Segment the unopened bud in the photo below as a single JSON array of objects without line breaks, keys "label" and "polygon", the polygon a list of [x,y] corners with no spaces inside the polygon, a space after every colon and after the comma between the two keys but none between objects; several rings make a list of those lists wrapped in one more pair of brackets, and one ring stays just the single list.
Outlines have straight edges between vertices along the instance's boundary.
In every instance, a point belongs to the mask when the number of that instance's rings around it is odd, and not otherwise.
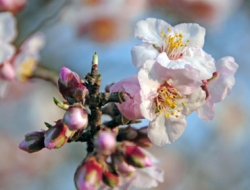
[{"label": "unopened bud", "polygon": [[152,162],[150,158],[137,146],[129,145],[130,146],[125,146],[125,150],[124,155],[125,153],[125,159],[127,163],[133,166],[140,168],[152,166]]},{"label": "unopened bud", "polygon": [[108,170],[104,170],[106,171],[103,171],[103,174],[102,179],[105,184],[112,188],[117,187],[119,184],[119,176],[116,172],[112,172]]},{"label": "unopened bud", "polygon": [[62,95],[66,100],[74,98],[76,101],[82,101],[88,92],[88,91],[84,85],[82,83],[81,79],[78,74],[63,66],[60,72],[58,82],[58,86],[59,90]]},{"label": "unopened bud", "polygon": [[11,12],[15,14],[16,14],[22,10],[25,6],[27,2],[27,0],[0,0],[0,10],[5,11]]},{"label": "unopened bud", "polygon": [[110,155],[115,149],[116,145],[116,141],[115,137],[112,133],[104,131],[101,131],[98,135],[95,141],[95,145],[98,152],[105,155]]},{"label": "unopened bud", "polygon": [[153,145],[152,144],[152,143],[148,137],[148,133],[147,131],[148,127],[143,127],[137,130],[137,132],[138,135],[137,136],[134,140],[134,143],[138,146],[145,148],[147,148]]},{"label": "unopened bud", "polygon": [[86,128],[88,124],[88,115],[86,110],[79,107],[70,107],[66,112],[63,119],[64,122],[68,127],[72,131]]},{"label": "unopened bud", "polygon": [[68,128],[60,119],[59,121],[57,121],[55,126],[50,127],[45,133],[45,137],[44,142],[46,148],[51,149],[59,148],[61,147],[68,141],[69,137],[73,135],[73,134]]},{"label": "unopened bud", "polygon": [[4,62],[1,66],[0,64],[0,78],[4,80],[8,80],[10,81],[14,79],[16,74],[15,71],[14,67],[8,62]]},{"label": "unopened bud", "polygon": [[136,170],[135,167],[132,166],[128,164],[124,161],[124,159],[115,158],[114,161],[115,159],[116,168],[117,166],[117,171],[119,171],[119,173],[125,174],[129,174],[134,172]]},{"label": "unopened bud", "polygon": [[44,144],[44,131],[39,131],[41,132],[33,132],[25,135],[25,139],[19,144],[19,148],[29,153],[31,153],[39,151],[43,148],[45,147]]},{"label": "unopened bud", "polygon": [[78,167],[75,173],[74,178],[75,185],[77,189],[78,190],[97,190],[102,180],[102,166],[101,164],[97,162],[96,158],[93,156],[91,156],[82,164]]}]

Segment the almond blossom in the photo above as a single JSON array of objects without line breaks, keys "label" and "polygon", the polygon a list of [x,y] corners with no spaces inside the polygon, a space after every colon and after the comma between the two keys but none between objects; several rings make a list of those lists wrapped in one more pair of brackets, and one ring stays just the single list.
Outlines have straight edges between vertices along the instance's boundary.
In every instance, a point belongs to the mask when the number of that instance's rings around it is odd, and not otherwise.
[{"label": "almond blossom", "polygon": [[201,81],[199,80],[199,71],[191,68],[187,69],[168,69],[162,66],[157,61],[149,60],[145,62],[143,68],[139,72],[138,77],[141,88],[142,102],[140,108],[143,116],[150,121],[148,129],[148,136],[153,143],[160,146],[173,142],[180,137],[184,130],[186,125],[186,121],[185,117],[205,103],[205,92],[201,88]]},{"label": "almond blossom", "polygon": [[143,118],[140,111],[140,105],[141,101],[140,90],[141,89],[139,83],[137,75],[134,75],[134,76],[127,78],[123,79],[120,81],[114,84],[110,87],[110,92],[115,92],[122,91],[126,92],[126,102],[124,102],[121,104],[118,103],[116,104],[121,113],[128,119],[132,120],[141,119]]},{"label": "almond blossom", "polygon": [[133,47],[131,51],[132,57],[133,62],[136,67],[141,68],[146,60],[153,59],[157,59],[159,55],[166,54],[163,59],[158,59],[158,62],[168,68],[174,68],[177,64],[179,69],[180,68],[192,67],[200,71],[200,76],[201,80],[207,79],[212,77],[212,73],[215,71],[215,67],[214,60],[211,56],[202,50],[203,44],[204,46],[205,29],[197,24],[188,23],[179,24],[173,27],[165,21],[158,19],[152,18],[148,18],[145,20],[141,20],[136,24],[135,33],[135,37],[142,40],[142,44]]},{"label": "almond blossom", "polygon": [[[0,88],[1,96],[4,96],[7,87],[9,82],[16,79],[22,82],[28,81],[26,80],[30,77],[31,77],[35,70],[37,66],[40,59],[40,57],[39,52],[44,45],[44,41],[45,41],[43,33],[37,32],[25,40],[25,41],[18,50],[15,50],[13,46],[8,44],[7,45],[5,44],[6,47],[10,47],[9,51],[4,52],[0,57],[0,65]],[[11,17],[12,21],[15,20],[14,17]]]},{"label": "almond blossom", "polygon": [[238,68],[238,66],[235,62],[234,58],[227,56],[229,57],[224,57],[217,62],[216,65],[216,72],[214,72],[213,77],[210,79],[204,82],[203,89],[207,92],[207,96],[205,104],[200,108],[197,111],[198,115],[204,120],[206,121],[211,120],[214,118],[215,114],[215,103],[216,103],[220,102],[226,98],[235,82],[234,75]]}]

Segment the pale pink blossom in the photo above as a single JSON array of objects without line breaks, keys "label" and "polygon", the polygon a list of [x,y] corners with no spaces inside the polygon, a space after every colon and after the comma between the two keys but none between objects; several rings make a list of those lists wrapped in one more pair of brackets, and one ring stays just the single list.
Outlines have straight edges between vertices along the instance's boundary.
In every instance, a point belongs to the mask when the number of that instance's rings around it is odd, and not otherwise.
[{"label": "pale pink blossom", "polygon": [[235,80],[234,76],[238,68],[238,66],[233,57],[228,57],[221,58],[216,64],[216,71],[211,79],[207,80],[207,81],[204,85],[203,89],[207,92],[207,96],[205,104],[197,110],[198,115],[204,120],[206,121],[211,120],[214,118],[215,112],[215,103],[221,102],[221,101],[225,99],[227,95],[229,95],[230,92],[235,82]]},{"label": "pale pink blossom", "polygon": [[185,117],[201,106],[205,103],[205,92],[201,88],[201,82],[199,79],[199,71],[192,68],[184,69],[168,69],[153,60],[148,60],[140,70],[138,76],[139,81],[142,91],[141,89],[142,102],[140,108],[143,116],[150,121],[148,129],[148,135],[153,144],[161,146],[173,142],[180,137],[184,130],[186,125],[186,121]]},{"label": "pale pink blossom", "polygon": [[215,0],[151,0],[151,5],[159,9],[160,7],[160,11],[167,13],[168,14],[177,15],[179,16],[174,18],[178,21],[192,21],[197,22],[209,29],[221,28],[225,22],[240,6],[244,1],[242,0],[219,0],[221,1]]},{"label": "pale pink blossom", "polygon": [[133,47],[131,51],[133,64],[140,69],[147,60],[156,60],[162,65],[167,68],[178,69],[183,69],[188,67],[192,67],[199,71],[200,71],[200,80],[211,78],[213,73],[215,69],[214,59],[208,54],[202,50],[203,44],[204,46],[205,29],[197,24],[187,23],[179,24],[173,27],[165,21],[159,19],[151,18],[147,18],[149,19],[139,21],[136,25],[135,32],[135,37],[142,40],[142,44]]},{"label": "pale pink blossom", "polygon": [[137,75],[134,75],[134,76],[127,78],[124,79],[114,84],[110,87],[110,92],[116,92],[121,91],[125,92],[126,100],[125,102],[116,104],[121,113],[128,119],[133,120],[140,119],[144,118],[143,117],[140,111],[141,98],[140,93],[141,88],[140,87]]},{"label": "pale pink blossom", "polygon": [[[23,82],[27,81],[29,77],[31,77],[37,66],[38,62],[40,59],[39,52],[44,45],[44,37],[42,33],[35,33],[27,39],[17,51],[13,48],[13,50],[10,55],[5,54],[4,56],[0,56],[0,60],[3,60],[2,65],[0,65],[0,86],[1,96],[4,96],[7,87],[9,82],[16,79],[22,82]],[[0,32],[0,38],[1,36],[1,30]],[[14,35],[16,34],[11,34]]]},{"label": "pale pink blossom", "polygon": [[133,28],[132,21],[139,15],[145,12],[147,5],[147,0],[139,0],[135,1],[131,0],[120,0],[116,1],[106,0],[91,1],[74,0],[70,5],[65,8],[62,19],[68,23],[76,29],[77,36],[87,37],[96,42],[103,43],[110,43],[116,41],[120,41],[131,37],[132,29]]}]

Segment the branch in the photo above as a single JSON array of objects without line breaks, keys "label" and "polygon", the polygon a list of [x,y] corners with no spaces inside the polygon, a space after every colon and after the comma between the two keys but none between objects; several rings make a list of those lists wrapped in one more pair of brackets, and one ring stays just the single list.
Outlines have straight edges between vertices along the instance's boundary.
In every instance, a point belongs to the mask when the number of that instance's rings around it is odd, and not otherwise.
[{"label": "branch", "polygon": [[51,70],[44,68],[40,66],[38,66],[31,77],[29,78],[32,79],[36,78],[40,79],[45,80],[50,82],[57,87],[58,75],[58,74]]}]

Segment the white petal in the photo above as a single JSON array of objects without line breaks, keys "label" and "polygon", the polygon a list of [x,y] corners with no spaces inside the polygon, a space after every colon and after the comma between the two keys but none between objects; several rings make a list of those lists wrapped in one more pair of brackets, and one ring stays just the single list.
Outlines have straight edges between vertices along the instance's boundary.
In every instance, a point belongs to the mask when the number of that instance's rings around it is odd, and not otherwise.
[{"label": "white petal", "polygon": [[216,65],[217,67],[218,76],[214,79],[213,79],[207,84],[207,88],[211,97],[211,101],[214,103],[220,102],[221,101],[229,94],[231,89],[235,82],[234,75],[238,68],[238,65],[235,63],[234,58],[230,57],[224,57],[218,61]]},{"label": "white petal", "polygon": [[183,107],[182,114],[186,115],[186,116],[190,114],[194,111],[196,110],[205,104],[205,101],[206,95],[205,91],[200,88],[198,89],[190,95],[189,95],[184,99],[181,101],[185,102],[186,105]]},{"label": "white petal", "polygon": [[45,43],[45,38],[43,34],[44,33],[39,32],[32,35],[32,36],[27,39],[21,47],[21,51],[24,52],[25,52],[26,55],[35,59],[36,60],[38,60],[40,56],[39,57],[39,52],[43,47]]},{"label": "white petal", "polygon": [[14,16],[9,12],[4,12],[0,13],[0,40],[3,41],[8,42],[12,42],[15,38],[17,34],[16,27],[16,21]]},{"label": "white petal", "polygon": [[170,83],[169,84],[173,86],[180,92],[183,94],[190,94],[194,91],[201,86],[200,73],[200,72],[192,68],[186,69],[168,69],[164,67],[163,67],[159,64],[156,63],[154,66],[156,71],[155,71],[161,79],[167,81],[168,81],[170,78],[172,82]]},{"label": "white petal", "polygon": [[178,33],[182,33],[183,35],[183,41],[185,44],[187,40],[191,40],[190,41],[188,44],[189,47],[200,47],[202,48],[204,44],[205,30],[206,29],[197,24],[189,23],[184,23],[182,24],[181,24],[174,26],[174,31]]},{"label": "white petal", "polygon": [[140,105],[140,111],[143,117],[149,120],[150,121],[152,121],[156,116],[154,112],[155,108],[155,105],[154,105],[152,100],[147,100],[143,101]]},{"label": "white petal", "polygon": [[14,46],[10,44],[3,41],[0,41],[0,50],[1,48],[0,55],[0,64],[4,62],[5,61],[9,60],[14,55],[15,51],[15,50]]},{"label": "white petal", "polygon": [[135,37],[142,40],[142,42],[144,42],[152,44],[161,45],[162,41],[161,37],[160,36],[161,31],[164,30],[166,33],[168,30],[168,28],[172,28],[172,26],[166,22],[162,20],[153,18],[147,18],[149,19],[139,21],[136,25],[135,30]]},{"label": "white petal", "polygon": [[183,58],[185,61],[190,63],[190,66],[200,71],[200,76],[201,80],[205,80],[211,78],[214,72],[216,71],[215,62],[212,56],[206,53],[206,52],[199,48],[188,48],[183,57]]},{"label": "white petal", "polygon": [[138,188],[151,188],[156,187],[158,186],[158,182],[163,182],[164,178],[164,171],[160,169],[155,166],[150,167],[141,169],[138,169],[135,174],[135,179],[133,182],[132,186],[134,186]]},{"label": "white petal", "polygon": [[141,44],[143,45],[134,46],[131,51],[132,61],[135,66],[140,69],[146,61],[151,59],[152,60],[156,58],[159,53],[157,51],[151,44],[147,45],[148,44]]},{"label": "white petal", "polygon": [[138,77],[139,83],[143,92],[144,95],[148,95],[157,92],[157,90],[160,85],[160,82],[162,81],[158,81],[159,77],[157,73],[152,70],[153,66],[155,62],[154,60],[149,60],[147,61],[146,61],[143,67],[139,70]]},{"label": "white petal", "polygon": [[215,108],[213,103],[211,103],[208,99],[205,104],[197,110],[197,113],[199,117],[205,121],[208,121],[213,119],[215,115]]},{"label": "white petal", "polygon": [[166,118],[164,114],[160,114],[159,116],[154,119],[156,120],[151,121],[148,130],[148,136],[152,143],[156,144],[154,145],[162,146],[166,144],[169,144],[173,142],[179,138],[181,136],[185,129],[186,124],[186,120],[184,115],[180,115],[178,118],[170,116],[169,118]]}]

